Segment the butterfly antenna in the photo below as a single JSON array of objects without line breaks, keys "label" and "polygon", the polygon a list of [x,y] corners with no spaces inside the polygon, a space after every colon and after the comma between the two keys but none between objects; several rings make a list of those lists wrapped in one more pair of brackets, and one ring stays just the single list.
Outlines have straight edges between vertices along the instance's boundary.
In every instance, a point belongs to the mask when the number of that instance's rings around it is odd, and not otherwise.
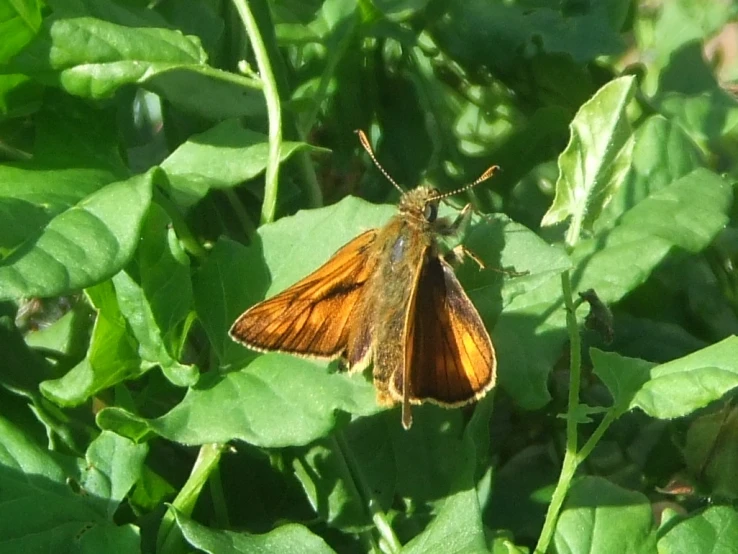
[{"label": "butterfly antenna", "polygon": [[482,175],[472,182],[462,187],[455,190],[434,196],[432,200],[440,200],[457,194],[465,191],[476,186],[481,183],[489,179],[500,169],[498,165],[493,165],[486,170]]},{"label": "butterfly antenna", "polygon": [[366,151],[376,167],[377,167],[387,180],[395,186],[401,193],[405,192],[402,188],[389,174],[382,166],[377,159],[366,135],[361,129],[354,131],[358,134],[361,144]]}]

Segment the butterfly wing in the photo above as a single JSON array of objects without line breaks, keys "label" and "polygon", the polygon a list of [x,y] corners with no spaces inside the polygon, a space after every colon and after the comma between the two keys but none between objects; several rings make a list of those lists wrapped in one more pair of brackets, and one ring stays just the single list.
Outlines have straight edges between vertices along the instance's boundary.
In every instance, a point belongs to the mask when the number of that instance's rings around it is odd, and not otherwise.
[{"label": "butterfly wing", "polygon": [[[494,386],[496,378],[496,357],[490,338],[478,313],[458,281],[450,265],[439,257],[432,257],[425,264],[419,277],[411,318],[408,322],[405,359],[406,371],[402,382],[411,384],[408,393],[411,402],[418,403],[426,400],[445,406],[463,405],[479,398]],[[404,390],[400,383],[394,382],[395,388],[399,391]]]},{"label": "butterfly wing", "polygon": [[365,283],[373,273],[376,263],[375,256],[371,256],[377,233],[374,229],[363,233],[341,248],[322,267],[277,295],[255,305],[242,314],[231,327],[230,334],[232,338],[250,348],[261,351],[275,351],[320,358],[334,358],[343,354],[346,348],[352,323],[356,317]]}]

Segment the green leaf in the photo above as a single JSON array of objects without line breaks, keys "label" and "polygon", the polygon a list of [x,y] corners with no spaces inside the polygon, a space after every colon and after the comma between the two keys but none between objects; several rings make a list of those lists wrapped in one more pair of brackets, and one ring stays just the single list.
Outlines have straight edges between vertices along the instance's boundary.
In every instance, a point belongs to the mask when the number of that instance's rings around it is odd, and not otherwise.
[{"label": "green leaf", "polygon": [[0,13],[0,29],[2,29],[3,40],[0,44],[0,63],[5,63],[31,40],[41,25],[42,17],[41,11],[42,3],[36,0],[21,2],[7,2]]},{"label": "green leaf", "polygon": [[573,237],[578,238],[580,229],[589,230],[620,184],[630,166],[633,144],[630,125],[627,118],[626,108],[635,90],[635,81],[633,77],[622,77],[607,84],[582,106],[570,125],[571,137],[568,145],[559,158],[559,177],[556,184],[556,195],[552,204],[542,221],[542,225],[553,225],[572,217],[570,228]]},{"label": "green leaf", "polygon": [[18,56],[14,59],[11,67],[24,74],[39,76],[51,84],[58,84],[74,95],[96,98],[107,97],[123,84],[142,82],[159,72],[189,65],[199,66],[205,64],[206,56],[196,38],[184,36],[178,32],[165,29],[125,27],[90,17],[74,17],[70,18],[50,18],[46,20],[42,31],[32,43]]},{"label": "green leaf", "polygon": [[122,148],[120,135],[117,125],[117,112],[112,106],[98,107],[85,100],[70,96],[58,90],[51,89],[45,92],[43,107],[35,117],[35,125],[34,162],[45,166],[63,168],[98,168],[108,170],[112,176],[106,183],[124,179],[131,174],[121,155]]},{"label": "green leaf", "polygon": [[67,483],[67,474],[48,452],[38,446],[6,420],[0,418],[0,479],[3,485],[0,491],[0,548],[4,553],[23,554],[30,552],[68,552],[71,544],[77,552],[91,553],[107,551],[106,545],[114,544],[117,552],[134,554],[140,552],[140,540],[137,527],[130,525],[117,526],[108,518],[104,507],[98,498],[75,493]]},{"label": "green leaf", "polygon": [[[575,267],[572,276],[575,291],[594,289],[602,301],[608,304],[616,302],[645,281],[653,271],[676,246],[695,253],[705,248],[724,227],[728,221],[727,214],[732,201],[732,186],[710,171],[699,169],[654,192],[620,217],[617,225],[610,230],[578,243],[571,256]],[[547,281],[513,299],[502,313],[493,334],[500,360],[500,381],[517,402],[530,409],[541,408],[548,400],[547,378],[566,338],[560,279],[554,272]],[[506,372],[504,364],[508,364],[515,369]],[[525,265],[516,265],[516,270],[526,269]],[[701,198],[699,203],[693,202],[696,197]]]},{"label": "green leaf", "polygon": [[143,85],[186,109],[214,118],[262,114],[265,108],[259,81],[214,69],[206,64],[206,55],[196,37],[185,36],[180,32],[162,28],[123,26],[90,17],[48,18],[39,34],[10,64],[11,71],[32,76],[44,83],[59,86],[72,95],[96,99],[109,97],[122,86],[132,84]]},{"label": "green leaf", "polygon": [[665,187],[703,165],[702,155],[698,148],[684,131],[681,126],[659,115],[648,117],[636,130],[633,137],[634,142],[630,169],[621,185],[615,190],[612,198],[594,225],[597,233],[613,226],[619,217],[648,196]]},{"label": "green leaf", "polygon": [[[577,290],[593,288],[604,302],[613,303],[642,283],[672,248],[677,247],[695,253],[706,247],[728,222],[727,212],[733,196],[732,187],[724,180],[710,171],[696,170],[654,193],[623,215],[618,226],[606,235],[580,242],[572,254],[576,264],[583,266],[575,280]],[[699,203],[694,202],[694,198],[700,198]]]},{"label": "green leaf", "polygon": [[[239,313],[263,298],[258,284],[268,283],[269,277],[262,265],[262,257],[257,245],[248,248],[234,241],[223,239],[217,243],[204,263],[193,275],[192,279],[195,308],[200,322],[208,336],[209,342],[222,367],[228,368],[239,365],[254,357],[247,349],[233,341],[228,334],[229,330]],[[244,286],[244,280],[251,286]]]},{"label": "green leaf", "polygon": [[423,406],[425,413],[416,410],[416,424],[407,433],[398,424],[392,427],[393,443],[398,471],[397,493],[404,494],[417,507],[423,499],[433,502],[435,517],[425,529],[401,549],[403,553],[443,552],[454,553],[487,552],[485,535],[476,483],[478,477],[487,471],[487,450],[484,444],[489,433],[488,424],[492,406],[490,399],[485,399],[466,428],[463,432],[458,412],[448,412],[433,406]]},{"label": "green leaf", "polygon": [[46,297],[60,295],[82,289],[103,281],[118,272],[132,257],[138,242],[141,223],[148,209],[152,192],[152,182],[156,171],[109,185],[92,194],[71,208],[57,215],[0,262],[0,299],[36,296]]},{"label": "green leaf", "polygon": [[717,554],[723,552],[731,552],[738,543],[738,512],[729,506],[711,506],[700,513],[674,525],[658,542],[658,553],[679,554]]},{"label": "green leaf", "polygon": [[125,380],[137,377],[144,371],[134,342],[131,338],[116,298],[112,283],[108,281],[87,290],[90,300],[98,311],[86,357],[78,364],[62,377],[42,382],[40,388],[45,396],[57,404],[64,406],[74,406],[82,403],[98,392]]},{"label": "green leaf", "polygon": [[[201,200],[209,190],[234,187],[259,175],[265,171],[268,155],[268,136],[244,128],[238,120],[232,119],[223,122],[201,134],[193,136],[168,156],[161,166],[167,173],[173,194],[179,205],[186,208]],[[283,162],[300,148],[314,148],[305,143],[287,141],[282,143],[279,160]]]},{"label": "green leaf", "polygon": [[186,540],[194,547],[209,554],[243,553],[247,554],[256,553],[281,552],[293,554],[334,554],[334,550],[329,547],[320,537],[314,534],[306,527],[296,524],[288,524],[282,525],[270,532],[262,535],[258,535],[221,530],[212,530],[188,518],[179,512],[175,510],[176,520]]},{"label": "green leaf", "polygon": [[87,337],[92,326],[91,315],[92,309],[84,302],[76,302],[72,307],[72,309],[50,325],[27,333],[25,337],[25,341],[29,348],[55,352],[62,357],[57,362],[57,368],[64,367],[70,363],[75,363],[84,357],[87,345],[80,338]]},{"label": "green leaf", "polygon": [[738,386],[738,337],[731,337],[680,359],[653,367],[650,373],[650,378],[640,389],[632,400],[630,408],[639,407],[654,418],[669,419],[686,415],[721,397],[730,390]]},{"label": "green leaf", "polygon": [[669,63],[660,74],[658,93],[654,100],[660,112],[679,124],[693,136],[704,148],[708,148],[711,143],[719,141],[724,137],[734,135],[738,119],[738,102],[717,80],[710,65],[705,61],[701,43],[693,42],[684,45],[669,56]]},{"label": "green leaf", "polygon": [[603,381],[613,397],[613,406],[618,416],[629,410],[636,394],[650,378],[650,371],[656,364],[640,359],[625,357],[613,352],[604,352],[595,348],[590,348],[590,354],[594,369],[594,373]]},{"label": "green leaf", "polygon": [[87,451],[80,484],[84,490],[95,498],[105,499],[107,518],[112,519],[119,505],[134,484],[140,479],[145,457],[148,451],[148,445],[138,445],[125,438],[108,431],[103,431],[90,445]]},{"label": "green leaf", "polygon": [[107,170],[71,168],[67,169],[46,169],[23,164],[13,165],[0,165],[0,254],[6,255],[23,242],[36,234],[57,215],[70,208],[75,204],[115,179]]},{"label": "green leaf", "polygon": [[[176,386],[193,386],[198,378],[197,368],[180,363],[177,359],[182,340],[180,336],[183,321],[190,311],[192,303],[192,291],[189,260],[179,244],[173,230],[169,228],[170,220],[159,206],[153,205],[145,222],[136,260],[128,270],[118,273],[113,279],[120,309],[139,345],[139,354],[144,361],[160,365],[167,378]],[[139,283],[130,273],[138,275]]]},{"label": "green leaf", "polygon": [[738,15],[738,7],[731,3],[722,4],[716,3],[705,3],[693,0],[676,0],[664,4],[653,30],[654,38],[653,48],[661,59],[666,60],[681,46],[687,43],[697,43],[709,37],[719,31],[721,27]]},{"label": "green leaf", "polygon": [[381,409],[375,404],[373,388],[362,375],[350,376],[326,373],[325,368],[305,360],[280,354],[269,354],[258,358],[244,369],[221,376],[208,375],[202,377],[196,388],[190,389],[182,402],[162,417],[150,420],[138,417],[120,408],[103,409],[97,416],[98,425],[138,441],[154,433],[180,443],[189,444],[202,444],[239,439],[264,448],[306,444],[329,433],[336,423],[338,410],[358,415],[369,415]]},{"label": "green leaf", "polygon": [[728,391],[738,386],[738,364],[735,359],[738,354],[738,338],[732,337],[686,356],[661,365],[657,365],[646,361],[590,349],[595,372],[605,384],[613,396],[615,407],[619,413],[638,407],[653,417],[667,419],[684,416],[720,398]]},{"label": "green leaf", "polygon": [[655,549],[655,536],[652,529],[652,514],[650,502],[643,494],[621,488],[602,478],[596,477],[586,477],[577,481],[571,488],[556,527],[554,539],[555,550],[559,554],[576,554],[586,552],[593,554],[609,554],[614,552],[643,553],[653,553]]},{"label": "green leaf", "polygon": [[[351,473],[344,451],[339,445],[340,438],[329,437],[318,441],[297,455],[293,461],[294,474],[300,482],[309,501],[319,518],[333,527],[347,531],[360,532],[366,530],[372,523],[367,509],[355,500],[362,497]],[[392,457],[387,464],[385,458],[382,470],[394,470]],[[370,484],[386,485],[387,481],[391,481],[391,474],[385,473],[382,482]],[[357,455],[356,460],[361,463],[363,476],[366,461]],[[374,443],[373,436],[364,437]],[[376,426],[361,425],[363,429]]]},{"label": "green leaf", "polygon": [[583,7],[579,13],[567,14],[545,7],[510,4],[491,4],[483,0],[450,4],[447,14],[433,29],[435,38],[457,61],[471,66],[488,65],[492,71],[508,74],[514,70],[516,64],[523,64],[539,50],[570,56],[577,65],[589,61],[600,55],[615,54],[622,49],[622,42],[610,20],[606,3],[576,4]]},{"label": "green leaf", "polygon": [[703,486],[703,490],[713,498],[734,500],[738,498],[738,484],[735,478],[735,469],[738,465],[738,407],[728,405],[705,414],[701,414],[690,424],[683,449],[684,459],[689,471]]},{"label": "green leaf", "polygon": [[430,552],[442,552],[452,554],[461,554],[484,553],[488,552],[485,539],[479,504],[475,490],[471,488],[449,494],[440,505],[438,514],[425,530],[406,545],[401,552],[405,554],[420,554]]}]

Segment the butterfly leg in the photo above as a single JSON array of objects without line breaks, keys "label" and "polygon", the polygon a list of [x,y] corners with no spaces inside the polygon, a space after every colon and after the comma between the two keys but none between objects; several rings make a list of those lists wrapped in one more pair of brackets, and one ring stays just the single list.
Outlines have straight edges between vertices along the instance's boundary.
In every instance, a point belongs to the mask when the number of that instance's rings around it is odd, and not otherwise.
[{"label": "butterfly leg", "polygon": [[444,257],[445,260],[452,265],[457,265],[463,262],[464,259],[468,257],[476,263],[481,271],[486,267],[480,258],[462,244],[459,244],[447,253]]},{"label": "butterfly leg", "polygon": [[438,220],[439,225],[435,228],[437,233],[444,236],[463,236],[466,232],[470,223],[473,210],[473,206],[470,204],[466,204],[464,208],[459,213],[453,222],[449,223],[446,221]]}]

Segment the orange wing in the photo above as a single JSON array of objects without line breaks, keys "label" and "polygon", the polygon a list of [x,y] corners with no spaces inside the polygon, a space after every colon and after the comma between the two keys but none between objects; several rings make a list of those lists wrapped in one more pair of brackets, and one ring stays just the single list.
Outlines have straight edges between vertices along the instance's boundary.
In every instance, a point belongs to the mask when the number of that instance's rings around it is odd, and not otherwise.
[{"label": "orange wing", "polygon": [[413,313],[407,327],[406,352],[406,380],[396,373],[394,385],[397,391],[404,391],[398,379],[410,381],[410,390],[406,393],[410,402],[417,403],[427,400],[445,406],[463,405],[481,397],[496,383],[496,357],[490,338],[478,313],[458,281],[450,265],[436,256],[426,263],[419,277]]},{"label": "orange wing", "polygon": [[273,297],[255,305],[242,314],[231,327],[230,334],[232,338],[250,348],[261,351],[277,351],[306,356],[324,358],[334,358],[342,355],[346,348],[351,325],[356,318],[364,285],[374,271],[375,257],[370,255],[377,233],[375,229],[363,233],[341,248],[322,266],[310,275]]}]

